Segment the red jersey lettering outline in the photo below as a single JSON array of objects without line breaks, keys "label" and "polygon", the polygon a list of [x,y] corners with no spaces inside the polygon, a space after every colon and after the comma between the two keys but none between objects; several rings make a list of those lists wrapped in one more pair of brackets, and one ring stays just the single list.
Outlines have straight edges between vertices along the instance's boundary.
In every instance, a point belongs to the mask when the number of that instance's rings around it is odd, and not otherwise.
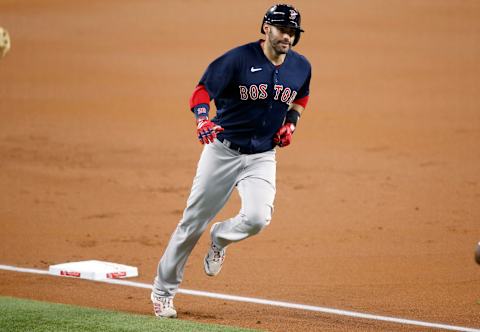
[{"label": "red jersey lettering outline", "polygon": [[239,86],[240,92],[240,99],[243,100],[248,100],[248,90],[246,86],[241,85]]},{"label": "red jersey lettering outline", "polygon": [[276,85],[274,85],[275,93],[274,100],[278,100],[278,96],[279,98],[280,93],[283,89],[283,85],[274,84]]}]

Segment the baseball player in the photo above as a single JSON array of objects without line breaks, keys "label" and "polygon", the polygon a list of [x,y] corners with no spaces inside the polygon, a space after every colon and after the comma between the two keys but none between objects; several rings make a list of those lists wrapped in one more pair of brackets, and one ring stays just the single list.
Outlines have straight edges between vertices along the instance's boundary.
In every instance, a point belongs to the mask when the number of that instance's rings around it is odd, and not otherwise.
[{"label": "baseball player", "polygon": [[[275,179],[276,171],[275,146],[285,147],[290,144],[300,116],[308,101],[311,67],[306,58],[290,49],[298,43],[302,32],[300,14],[292,5],[278,4],[267,10],[261,25],[261,32],[266,38],[232,49],[212,62],[205,71],[190,99],[190,106],[196,120],[198,140],[204,145],[186,207],[181,220],[172,235],[159,264],[151,295],[155,316],[175,318],[177,313],[173,305],[173,299],[182,280],[186,262],[193,248],[209,223],[224,206],[236,187],[241,199],[241,210],[233,218],[213,224],[210,231],[211,243],[204,260],[204,268],[207,275],[214,276],[220,272],[225,259],[226,250],[229,245],[259,233],[271,220],[276,189]],[[216,116],[210,119],[210,102],[213,98],[217,110]]]}]

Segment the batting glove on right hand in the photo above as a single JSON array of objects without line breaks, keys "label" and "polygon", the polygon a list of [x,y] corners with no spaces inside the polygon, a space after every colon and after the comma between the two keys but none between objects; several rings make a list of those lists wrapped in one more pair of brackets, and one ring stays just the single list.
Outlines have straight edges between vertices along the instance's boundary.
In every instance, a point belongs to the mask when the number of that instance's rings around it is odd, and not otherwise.
[{"label": "batting glove on right hand", "polygon": [[217,125],[209,120],[208,118],[199,118],[197,121],[197,131],[198,139],[201,144],[206,144],[213,143],[215,138],[217,137],[217,133],[222,131],[225,129],[218,125]]}]

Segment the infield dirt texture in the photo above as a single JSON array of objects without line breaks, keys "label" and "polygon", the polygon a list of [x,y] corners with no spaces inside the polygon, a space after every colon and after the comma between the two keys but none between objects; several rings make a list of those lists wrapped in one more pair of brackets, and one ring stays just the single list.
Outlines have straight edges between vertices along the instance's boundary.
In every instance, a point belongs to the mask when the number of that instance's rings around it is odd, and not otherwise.
[{"label": "infield dirt texture", "polygon": [[[204,276],[202,259],[210,239],[205,233],[188,261],[183,288],[286,301],[455,325],[480,328],[480,268],[473,259],[480,232],[480,1],[343,0],[339,1],[296,1],[306,31],[296,49],[310,59],[313,69],[310,101],[290,147],[278,151],[277,195],[272,223],[262,234],[230,248],[222,274],[215,278]],[[202,146],[195,139],[195,123],[188,109],[188,98],[208,63],[230,48],[258,39],[261,17],[272,2],[260,1],[225,2],[221,1],[0,1],[0,25],[9,30],[13,48],[0,62],[0,264],[47,269],[49,265],[75,260],[99,259],[137,266],[141,275],[135,281],[150,283],[155,274],[157,262],[183,211]],[[278,331],[416,331],[422,328],[181,295],[176,298],[180,319]],[[150,314],[149,290],[0,271],[0,295]],[[235,215],[239,202],[236,195],[216,220]]]}]

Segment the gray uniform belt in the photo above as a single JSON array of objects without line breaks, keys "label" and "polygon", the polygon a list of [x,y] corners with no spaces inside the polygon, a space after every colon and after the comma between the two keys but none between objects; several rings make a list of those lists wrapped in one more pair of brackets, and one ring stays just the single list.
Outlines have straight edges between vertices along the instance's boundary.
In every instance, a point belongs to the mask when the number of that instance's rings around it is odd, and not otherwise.
[{"label": "gray uniform belt", "polygon": [[226,147],[242,154],[252,154],[253,152],[251,150],[240,146],[222,137],[217,137],[219,141],[223,143]]}]

